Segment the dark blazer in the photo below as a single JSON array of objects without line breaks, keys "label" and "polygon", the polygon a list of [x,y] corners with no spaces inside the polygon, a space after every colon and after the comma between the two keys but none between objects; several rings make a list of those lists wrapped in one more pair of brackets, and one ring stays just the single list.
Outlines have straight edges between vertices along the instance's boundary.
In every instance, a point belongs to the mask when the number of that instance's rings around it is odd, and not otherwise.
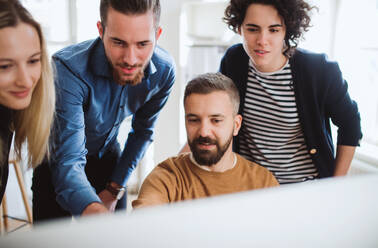
[{"label": "dark blazer", "polygon": [[1,162],[0,167],[0,203],[1,203],[5,190],[8,178],[9,166],[8,160],[10,148],[11,145],[13,132],[11,132],[10,127],[11,118],[12,114],[12,111],[8,109],[1,105],[0,106],[0,138],[2,147],[2,151],[0,151],[2,153],[3,157],[3,161],[0,161]]},{"label": "dark blazer", "polygon": [[[294,54],[290,59],[290,63],[293,77],[293,83],[298,113],[308,150],[318,170],[320,178],[333,176],[335,166],[335,154],[330,125],[330,119],[338,128],[337,145],[357,146],[362,136],[360,122],[360,115],[356,103],[350,97],[347,90],[348,86],[342,75],[337,63],[328,60],[326,54],[317,54],[297,48]],[[232,79],[239,90],[241,101],[239,111],[242,115],[243,110],[248,72],[248,66],[249,58],[241,44],[237,44],[229,48],[226,52],[221,61],[220,72]],[[237,135],[234,140],[234,151],[239,152],[239,138]]]}]

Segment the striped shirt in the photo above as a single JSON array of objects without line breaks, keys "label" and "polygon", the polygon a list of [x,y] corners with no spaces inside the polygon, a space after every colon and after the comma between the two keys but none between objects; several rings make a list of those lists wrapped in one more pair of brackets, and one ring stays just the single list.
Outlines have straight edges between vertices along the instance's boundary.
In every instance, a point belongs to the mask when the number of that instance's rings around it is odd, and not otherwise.
[{"label": "striped shirt", "polygon": [[308,152],[298,115],[294,91],[292,84],[292,76],[289,62],[281,69],[272,73],[263,73],[256,70],[250,60],[244,107],[243,110],[243,123],[240,133],[240,154],[246,158],[259,164],[270,170],[281,184],[301,182],[313,179],[318,176],[318,172]]}]

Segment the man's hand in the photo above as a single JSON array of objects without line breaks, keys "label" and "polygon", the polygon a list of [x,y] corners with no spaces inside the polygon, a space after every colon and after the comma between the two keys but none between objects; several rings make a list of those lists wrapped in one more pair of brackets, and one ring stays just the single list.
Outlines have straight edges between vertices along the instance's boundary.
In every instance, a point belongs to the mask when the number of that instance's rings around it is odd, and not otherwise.
[{"label": "man's hand", "polygon": [[92,202],[94,203],[90,203],[83,211],[81,215],[83,216],[97,214],[109,213],[109,210],[102,204],[98,202]]},{"label": "man's hand", "polygon": [[115,211],[116,203],[117,205],[117,199],[107,190],[105,189],[98,194],[98,195],[101,200],[106,208],[110,211],[113,212]]}]

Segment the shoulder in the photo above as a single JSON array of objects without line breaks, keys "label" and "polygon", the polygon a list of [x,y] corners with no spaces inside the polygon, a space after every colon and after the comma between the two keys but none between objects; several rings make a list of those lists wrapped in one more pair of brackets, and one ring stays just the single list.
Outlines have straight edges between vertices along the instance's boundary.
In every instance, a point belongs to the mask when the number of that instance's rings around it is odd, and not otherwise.
[{"label": "shoulder", "polygon": [[337,62],[330,59],[329,58],[325,53],[317,53],[306,50],[305,49],[297,48],[291,59],[294,65],[300,65],[304,66],[308,68],[317,69],[325,69],[329,66],[337,66]]},{"label": "shoulder", "polygon": [[169,70],[175,67],[175,63],[173,57],[164,49],[157,45],[155,48],[154,52],[151,59],[154,64],[157,68],[159,70]]},{"label": "shoulder", "polygon": [[[88,57],[92,48],[99,42],[99,38],[94,40],[89,40],[76,44],[68,46],[56,52],[53,56],[54,59],[66,62],[71,62],[71,64],[73,60],[76,60]],[[83,61],[79,61],[77,62],[81,62]]]},{"label": "shoulder", "polygon": [[[328,91],[329,87],[341,87],[343,84],[343,78],[342,73],[339,67],[337,62],[329,59],[327,55],[323,53],[316,53],[312,52],[302,49],[296,49],[294,55],[290,58],[290,62],[294,80],[300,80],[310,86],[311,89],[315,89],[318,93]],[[307,90],[308,88],[303,88],[302,86],[302,90]]]},{"label": "shoulder", "polygon": [[[4,157],[7,157],[12,141],[13,131],[11,131],[12,117],[12,110],[0,104],[0,114],[1,118],[0,123],[0,148],[1,148],[0,152],[2,152]],[[1,163],[0,165],[0,173],[1,171]]]},{"label": "shoulder", "polygon": [[187,163],[191,161],[190,160],[189,154],[191,153],[183,153],[185,154],[180,154],[176,156],[171,157],[158,164],[157,168],[159,168],[168,172],[171,173],[177,174],[179,172],[177,171],[182,171],[182,169],[186,167]]},{"label": "shoulder", "polygon": [[103,46],[100,38],[86,41],[80,43],[68,46],[56,52],[52,57],[59,74],[59,71],[63,66],[69,69],[72,73],[76,73],[80,74],[82,72],[87,70],[91,57],[96,50],[98,50],[99,46]]},{"label": "shoulder", "polygon": [[254,162],[248,160],[238,154],[237,153],[237,158],[239,163],[247,169],[247,170],[252,171],[257,174],[260,175],[264,174],[265,175],[272,175],[272,174],[269,170],[262,166]]},{"label": "shoulder", "polygon": [[221,60],[220,67],[220,72],[234,80],[234,82],[240,90],[243,86],[248,70],[249,57],[245,51],[242,44],[236,44],[228,48]]},{"label": "shoulder", "polygon": [[151,184],[176,185],[179,180],[184,177],[188,173],[187,162],[189,159],[189,155],[183,154],[185,155],[180,155],[173,157],[168,158],[157,165],[145,179],[144,184]]},{"label": "shoulder", "polygon": [[238,44],[233,45],[227,49],[223,58],[226,59],[239,58],[240,60],[240,56],[248,56],[245,51],[242,44],[240,43]]},{"label": "shoulder", "polygon": [[10,109],[6,107],[1,104],[0,105],[0,116],[2,117],[0,121],[0,127],[5,129],[9,129],[9,125],[10,125],[13,113],[14,112]]},{"label": "shoulder", "polygon": [[166,88],[171,88],[175,80],[176,76],[176,66],[173,58],[167,51],[162,48],[158,46],[156,46],[153,54],[151,60],[151,65],[155,68],[152,70],[156,71],[151,75],[151,82],[156,85],[160,85],[155,89]]},{"label": "shoulder", "polygon": [[270,171],[264,167],[257,164],[257,163],[247,160],[241,156],[237,154],[238,160],[241,164],[241,168],[245,170],[243,174],[250,178],[250,180],[255,184],[253,185],[258,185],[258,187],[266,187],[275,186],[279,185],[278,181]]},{"label": "shoulder", "polygon": [[101,39],[98,38],[94,40],[90,40],[66,47],[58,51],[52,56],[56,73],[55,82],[58,88],[66,88],[75,93],[82,92],[86,92],[97,79],[97,74],[100,74],[104,71],[108,70],[107,62]]}]

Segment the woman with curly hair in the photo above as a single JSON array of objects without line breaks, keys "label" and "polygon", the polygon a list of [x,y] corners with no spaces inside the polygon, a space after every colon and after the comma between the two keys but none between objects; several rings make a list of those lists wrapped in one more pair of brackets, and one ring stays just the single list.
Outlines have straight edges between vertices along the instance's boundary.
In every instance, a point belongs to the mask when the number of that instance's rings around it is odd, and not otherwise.
[{"label": "woman with curly hair", "polygon": [[52,72],[48,58],[46,47],[44,42],[40,25],[36,22],[25,8],[16,0],[0,0],[0,117],[0,202],[1,202],[6,186],[8,175],[8,157],[12,141],[13,133],[14,135],[14,148],[17,159],[21,159],[22,146],[27,142],[27,151],[28,165],[33,168],[39,164],[45,157],[48,153],[48,142],[54,114],[55,104],[55,93]]},{"label": "woman with curly hair", "polygon": [[[239,90],[241,98],[240,112],[243,117],[243,125],[234,143],[234,150],[249,159],[271,170],[281,184],[292,183],[333,176],[345,175],[349,168],[357,145],[362,136],[360,124],[360,117],[357,105],[349,96],[346,83],[336,62],[329,61],[325,54],[317,54],[297,48],[298,41],[310,26],[310,13],[314,8],[302,0],[231,0],[225,11],[224,20],[233,31],[241,35],[243,43],[232,46],[226,52],[221,62],[220,71],[234,81]],[[338,127],[337,148],[335,152],[331,133],[330,120]]]}]

